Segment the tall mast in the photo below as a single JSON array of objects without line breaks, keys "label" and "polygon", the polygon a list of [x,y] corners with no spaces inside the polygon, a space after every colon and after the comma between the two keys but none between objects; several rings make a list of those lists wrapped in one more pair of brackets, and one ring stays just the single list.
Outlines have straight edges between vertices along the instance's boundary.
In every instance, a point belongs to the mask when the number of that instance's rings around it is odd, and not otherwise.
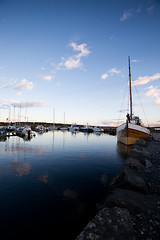
[{"label": "tall mast", "polygon": [[55,127],[55,108],[53,108],[53,127]]},{"label": "tall mast", "polygon": [[132,95],[131,82],[131,74],[130,61],[130,56],[128,57],[129,67],[129,82],[130,96],[130,118],[132,121]]}]

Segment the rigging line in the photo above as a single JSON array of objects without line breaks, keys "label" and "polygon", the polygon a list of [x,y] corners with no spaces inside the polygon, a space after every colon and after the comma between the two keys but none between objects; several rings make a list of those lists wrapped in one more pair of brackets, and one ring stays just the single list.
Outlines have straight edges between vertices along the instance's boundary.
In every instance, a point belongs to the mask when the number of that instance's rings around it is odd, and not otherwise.
[{"label": "rigging line", "polygon": [[120,117],[123,107],[124,101],[126,94],[126,93],[128,86],[128,82],[127,82],[124,94],[122,103],[120,112],[118,121],[117,126],[118,127],[120,119]]},{"label": "rigging line", "polygon": [[147,123],[147,124],[149,128],[149,125],[145,112],[141,101],[139,96],[138,91],[136,87],[136,85],[134,85],[134,86],[136,90],[136,92],[138,96],[139,101],[141,105],[141,107],[143,111],[143,113],[145,117],[145,119]]}]

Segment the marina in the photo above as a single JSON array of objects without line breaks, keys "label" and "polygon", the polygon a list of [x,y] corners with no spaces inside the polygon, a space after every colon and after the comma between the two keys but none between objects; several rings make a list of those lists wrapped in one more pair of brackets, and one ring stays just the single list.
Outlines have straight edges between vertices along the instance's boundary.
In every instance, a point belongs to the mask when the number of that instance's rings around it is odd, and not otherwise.
[{"label": "marina", "polygon": [[73,0],[22,0],[0,0],[0,9],[1,13],[0,24],[1,33],[0,44],[0,181],[0,240],[30,240],[34,239],[77,240],[160,240],[160,102],[160,0],[122,0],[109,1]]},{"label": "marina", "polygon": [[60,236],[56,239],[63,239],[64,236],[68,239],[75,239],[85,225],[96,214],[96,204],[100,202],[107,190],[110,182],[121,166],[123,159],[119,152],[115,136],[104,133],[88,133],[56,130],[54,131],[36,132],[36,136],[28,139],[17,136],[12,136],[1,142],[0,167],[1,171],[0,178],[0,193],[1,229],[1,236],[6,239],[16,237],[16,239],[24,239],[28,237],[35,237]]}]

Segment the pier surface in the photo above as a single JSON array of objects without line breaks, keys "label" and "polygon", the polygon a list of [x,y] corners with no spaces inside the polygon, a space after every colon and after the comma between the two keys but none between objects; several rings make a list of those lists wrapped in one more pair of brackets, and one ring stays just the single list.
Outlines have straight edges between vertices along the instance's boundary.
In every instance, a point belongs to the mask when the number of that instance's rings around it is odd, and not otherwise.
[{"label": "pier surface", "polygon": [[155,135],[153,134],[150,140],[139,139],[131,148],[129,154],[122,167],[116,176],[112,181],[110,187],[110,192],[106,197],[104,203],[99,212],[87,225],[77,238],[77,240],[129,240],[153,240],[160,239],[160,133]]}]

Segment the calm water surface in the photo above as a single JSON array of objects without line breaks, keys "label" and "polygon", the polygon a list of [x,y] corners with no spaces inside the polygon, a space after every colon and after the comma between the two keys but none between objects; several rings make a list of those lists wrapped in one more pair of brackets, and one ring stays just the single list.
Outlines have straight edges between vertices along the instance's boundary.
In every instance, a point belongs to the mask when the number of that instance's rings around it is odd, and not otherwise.
[{"label": "calm water surface", "polygon": [[122,159],[117,148],[116,137],[105,134],[100,135],[79,133],[75,134],[68,132],[55,131],[37,135],[29,141],[25,141],[21,138],[17,137],[11,137],[4,142],[0,142],[0,233],[1,239],[32,239],[39,237],[46,239],[75,239],[81,230],[85,225],[94,215],[96,211],[96,203],[100,201],[106,192],[110,182],[119,169],[122,163]]}]

